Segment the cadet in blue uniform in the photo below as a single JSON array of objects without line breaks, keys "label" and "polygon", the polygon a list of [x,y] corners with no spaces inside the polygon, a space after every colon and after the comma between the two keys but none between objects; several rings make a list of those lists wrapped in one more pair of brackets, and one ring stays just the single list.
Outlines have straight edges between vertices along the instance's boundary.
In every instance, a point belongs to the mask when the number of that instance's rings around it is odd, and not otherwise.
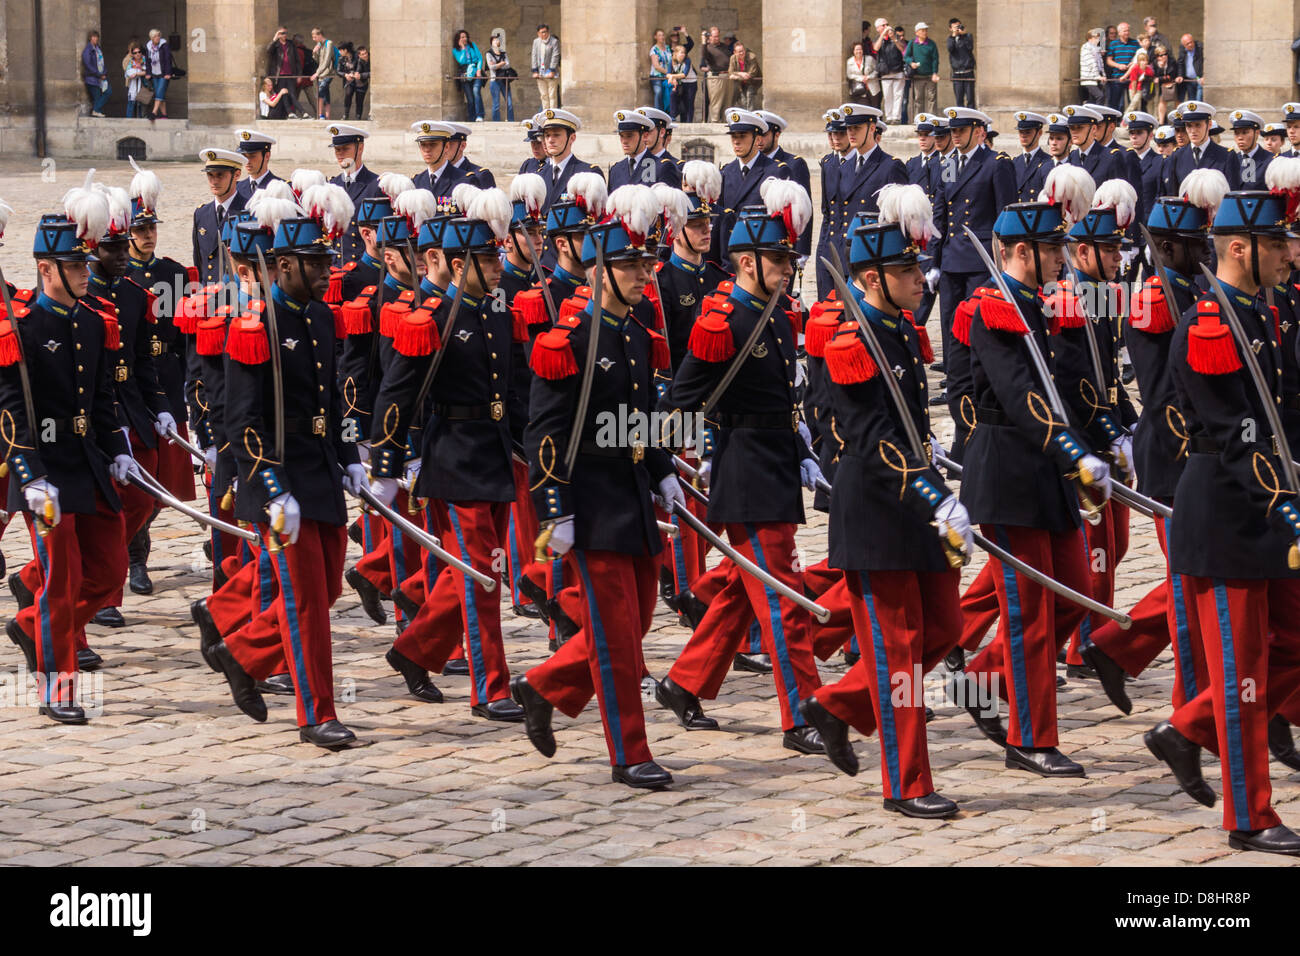
[{"label": "cadet in blue uniform", "polygon": [[630,183],[649,185],[659,181],[658,172],[661,164],[649,151],[648,143],[655,138],[654,121],[638,110],[620,109],[613,114],[617,133],[624,158],[611,163],[607,178],[609,191]]},{"label": "cadet in blue uniform", "polygon": [[[767,110],[756,110],[756,114],[767,123],[767,130],[760,138],[759,148],[767,158],[779,163],[784,163],[789,172],[788,178],[799,184],[811,195],[810,173],[806,161],[801,157],[780,147],[780,138],[788,125],[786,120],[779,115]],[[809,256],[811,248],[812,225],[810,221],[800,238],[797,249],[801,257]]]},{"label": "cadet in blue uniform", "polygon": [[[365,198],[380,195],[378,176],[364,165],[364,147],[368,132],[354,126],[335,123],[327,127],[336,161],[342,171],[329,181],[344,187],[355,208],[359,208],[361,201]],[[337,249],[340,255],[339,265],[345,265],[360,258],[365,251],[365,247],[355,220],[338,240]]]},{"label": "cadet in blue uniform", "polygon": [[711,204],[693,192],[687,194],[691,207],[686,224],[673,238],[669,258],[656,266],[656,271],[673,371],[678,368],[688,353],[688,344],[692,329],[704,303],[705,298],[731,277],[729,273],[705,257],[710,243],[713,209]]},{"label": "cadet in blue uniform", "polygon": [[210,148],[201,151],[198,157],[203,166],[213,200],[197,208],[194,213],[192,235],[193,260],[198,273],[198,281],[204,285],[221,281],[225,271],[221,250],[222,228],[226,220],[244,208],[247,200],[237,192],[237,183],[244,167],[243,157],[235,151]]},{"label": "cadet in blue uniform", "polygon": [[1263,120],[1259,115],[1248,110],[1236,109],[1229,114],[1230,125],[1237,147],[1229,151],[1229,166],[1226,174],[1230,184],[1238,189],[1255,190],[1264,187],[1267,168],[1274,156],[1260,142]]},{"label": "cadet in blue uniform", "polygon": [[1018,111],[1015,115],[1016,125],[1022,153],[1014,158],[1018,201],[1025,202],[1036,200],[1052,164],[1050,155],[1039,144],[1047,121],[1044,115],[1028,111]]},{"label": "cadet in blue uniform", "polygon": [[468,138],[472,131],[472,127],[456,122],[449,122],[452,132],[450,139],[451,152],[448,157],[449,161],[455,169],[480,188],[495,188],[495,179],[490,170],[465,158]]},{"label": "cadet in blue uniform", "polygon": [[1140,178],[1140,186],[1138,193],[1142,208],[1148,216],[1155,207],[1156,201],[1160,194],[1160,172],[1163,158],[1154,147],[1154,132],[1158,123],[1157,118],[1148,113],[1139,111],[1129,111],[1126,116],[1132,150],[1138,163]]},{"label": "cadet in blue uniform", "polygon": [[885,152],[877,143],[876,127],[883,115],[878,109],[860,104],[848,103],[840,106],[853,152],[846,155],[839,171],[836,195],[836,229],[839,235],[841,257],[848,255],[849,228],[855,216],[861,213],[875,214],[878,210],[877,196],[882,186],[891,183],[906,184],[908,180],[907,170],[902,161]]},{"label": "cadet in blue uniform", "polygon": [[1187,101],[1177,107],[1189,141],[1186,146],[1182,146],[1166,159],[1163,177],[1162,196],[1180,196],[1182,180],[1194,169],[1211,168],[1223,172],[1228,179],[1230,187],[1236,187],[1230,167],[1228,149],[1209,139],[1209,126],[1218,110],[1202,101]]},{"label": "cadet in blue uniform", "polygon": [[821,262],[822,257],[831,257],[830,244],[836,241],[836,227],[838,179],[845,157],[852,151],[843,117],[838,109],[832,109],[823,114],[827,136],[831,150],[820,158],[821,178],[820,222],[815,253],[816,286],[818,301],[825,300],[830,294],[833,287],[829,276]]},{"label": "cadet in blue uniform", "polygon": [[377,285],[385,269],[377,239],[377,229],[383,218],[393,215],[392,202],[385,194],[362,198],[355,211],[355,223],[365,250],[359,258],[341,267],[342,275],[341,295],[344,302],[354,300],[366,286]]},{"label": "cadet in blue uniform", "polygon": [[[947,207],[944,176],[944,163],[936,145],[935,131],[942,126],[946,127],[946,119],[933,114],[921,113],[915,117],[915,126],[920,154],[909,159],[906,164],[908,182],[923,187],[933,212],[934,222],[940,238],[928,251],[927,272],[941,267],[942,237],[947,233]],[[937,283],[937,277],[929,282],[913,315],[922,324],[927,322],[937,296],[934,287]]]},{"label": "cadet in blue uniform", "polygon": [[523,173],[528,172],[541,174],[546,164],[546,154],[542,141],[540,124],[536,116],[520,121],[525,133],[524,141],[528,143],[531,151],[531,156],[521,162],[517,173]]},{"label": "cadet in blue uniform", "polygon": [[637,112],[650,118],[654,124],[654,134],[648,145],[649,154],[658,164],[656,171],[657,180],[677,188],[681,188],[682,174],[682,162],[668,151],[668,141],[671,135],[672,119],[668,113],[651,106],[642,106],[637,108]]},{"label": "cadet in blue uniform", "polygon": [[789,170],[783,163],[770,159],[761,152],[760,135],[766,131],[767,123],[755,113],[734,108],[726,111],[724,118],[735,158],[722,168],[722,189],[719,201],[720,211],[717,226],[713,233],[710,258],[717,262],[725,262],[728,255],[728,240],[742,206],[761,203],[760,190],[762,182],[768,178],[789,179]]},{"label": "cadet in blue uniform", "polygon": [[416,143],[426,167],[411,178],[415,186],[432,192],[435,197],[449,196],[455,184],[469,178],[467,172],[453,165],[449,159],[456,153],[451,138],[454,132],[450,124],[427,120],[411,123],[411,130],[416,133]]},{"label": "cadet in blue uniform", "polygon": [[1280,155],[1291,157],[1300,156],[1300,102],[1289,102],[1282,105],[1282,119],[1285,129],[1285,133],[1287,140],[1284,151]]},{"label": "cadet in blue uniform", "polygon": [[[547,158],[544,168],[540,172],[547,184],[547,194],[543,209],[548,211],[552,205],[568,192],[568,182],[575,173],[592,172],[603,176],[597,167],[578,158],[573,153],[573,146],[576,135],[581,128],[581,121],[573,113],[560,109],[547,109],[538,114],[541,124],[541,134]],[[554,261],[549,251],[543,254],[543,264],[549,269]]]},{"label": "cadet in blue uniform", "polygon": [[1069,162],[1085,169],[1097,184],[1114,178],[1127,179],[1129,170],[1119,147],[1105,147],[1098,141],[1098,134],[1105,126],[1105,117],[1093,106],[1071,105],[1062,110],[1067,119],[1073,144],[1069,157]]},{"label": "cadet in blue uniform", "polygon": [[237,151],[245,156],[245,174],[236,187],[246,200],[256,191],[264,189],[271,181],[282,180],[270,170],[271,147],[278,142],[274,137],[256,130],[244,128],[235,131],[237,141]]}]

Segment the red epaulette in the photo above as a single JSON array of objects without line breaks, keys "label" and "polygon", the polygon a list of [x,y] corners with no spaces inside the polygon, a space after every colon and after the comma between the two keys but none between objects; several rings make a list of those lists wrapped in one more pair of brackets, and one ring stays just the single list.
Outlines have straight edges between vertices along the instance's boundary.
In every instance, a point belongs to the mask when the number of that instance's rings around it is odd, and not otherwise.
[{"label": "red epaulette", "polygon": [[1009,332],[1022,335],[1028,334],[1028,330],[1021,318],[1014,304],[1004,298],[998,289],[987,289],[975,305],[986,328],[997,331]]},{"label": "red epaulette", "polygon": [[343,272],[348,272],[354,270],[359,265],[359,260],[354,260],[347,263],[342,267]]},{"label": "red epaulette", "polygon": [[344,318],[342,305],[336,304],[331,304],[328,306],[331,311],[333,317],[335,338],[341,340],[346,336],[346,323]]},{"label": "red epaulette", "polygon": [[35,298],[35,289],[20,289],[15,291],[12,297],[14,302],[23,303],[29,303]]},{"label": "red epaulette", "polygon": [[340,305],[343,300],[343,269],[333,266],[330,271],[329,284],[323,302],[328,305]]},{"label": "red epaulette", "polygon": [[[8,318],[0,320],[0,366],[11,366],[17,363],[21,358],[22,354],[17,332]],[[29,315],[29,310],[22,306],[15,304],[14,308],[16,318],[21,319]]]},{"label": "red epaulette", "polygon": [[257,365],[267,362],[270,358],[270,344],[266,328],[259,315],[247,312],[231,321],[227,335],[226,352],[233,359],[245,365]]},{"label": "red epaulette", "polygon": [[117,307],[112,303],[103,299],[98,299],[103,305],[99,308],[91,307],[100,316],[103,323],[105,337],[104,348],[110,351],[117,351],[121,348],[120,329],[117,317]]},{"label": "red epaulette", "polygon": [[226,344],[227,320],[233,311],[229,305],[219,307],[215,316],[199,320],[197,328],[195,345],[197,354],[205,356],[214,356],[222,354],[225,350]]},{"label": "red epaulette", "polygon": [[1161,334],[1171,332],[1175,326],[1175,321],[1170,311],[1164,289],[1158,276],[1153,276],[1147,279],[1137,296],[1133,299],[1129,323],[1131,328],[1149,334]]},{"label": "red epaulette", "polygon": [[952,327],[952,334],[956,340],[969,347],[970,343],[970,330],[977,300],[982,298],[985,293],[989,291],[989,287],[978,287],[972,296],[957,305],[954,315]]},{"label": "red epaulette", "polygon": [[551,324],[551,319],[547,310],[544,294],[540,287],[533,287],[517,293],[511,305],[513,321],[513,333],[516,340],[525,341],[528,337],[528,329],[534,326]]},{"label": "red epaulette", "polygon": [[395,320],[393,328],[393,347],[402,355],[408,357],[428,356],[441,347],[440,337],[435,315],[436,305],[432,308],[426,304],[412,310],[408,308]]},{"label": "red epaulette", "polygon": [[397,326],[401,319],[410,312],[415,304],[414,299],[414,291],[409,289],[401,292],[395,300],[386,303],[382,306],[380,314],[380,335],[389,339],[395,339]]},{"label": "red epaulette", "polygon": [[810,317],[805,326],[804,337],[805,352],[811,357],[823,358],[827,346],[844,320],[843,304],[836,301],[817,302],[810,308]]},{"label": "red epaulette", "polygon": [[714,291],[713,295],[719,295],[723,297],[729,297],[734,289],[734,284],[733,280],[728,279],[720,282]]},{"label": "red epaulette", "polygon": [[1071,283],[1066,280],[1058,284],[1051,294],[1042,298],[1042,305],[1045,316],[1051,324],[1053,333],[1062,328],[1072,329],[1083,328],[1086,323],[1086,316],[1081,302],[1073,291]]},{"label": "red epaulette", "polygon": [[174,325],[182,334],[192,335],[196,334],[198,320],[207,317],[210,298],[221,291],[221,285],[214,283],[205,286],[199,291],[183,298],[174,316]]},{"label": "red epaulette", "polygon": [[155,325],[157,321],[154,305],[158,297],[151,289],[146,288],[129,276],[125,276],[122,281],[127,282],[135,286],[141,292],[146,296],[146,306],[145,313],[147,321]]},{"label": "red epaulette", "polygon": [[549,380],[558,380],[577,374],[579,370],[569,337],[573,328],[579,327],[581,323],[576,314],[565,317],[552,328],[541,334],[534,343],[530,359],[530,366],[537,375]]},{"label": "red epaulette", "polygon": [[342,304],[343,322],[346,335],[356,335],[369,333],[373,330],[371,302],[377,290],[376,286],[372,285],[364,287],[360,294],[353,300]]},{"label": "red epaulette", "polygon": [[921,360],[924,364],[928,365],[934,362],[935,356],[925,321],[918,322],[912,312],[902,309],[902,313],[917,334],[918,346]]},{"label": "red epaulette", "polygon": [[645,296],[651,303],[655,317],[655,329],[664,329],[666,326],[661,302],[659,296],[656,282],[652,281],[646,284],[643,291]]},{"label": "red epaulette", "polygon": [[592,291],[588,285],[576,288],[574,295],[564,300],[559,307],[559,313],[557,324],[566,319],[583,311],[590,300]]},{"label": "red epaulette", "polygon": [[195,266],[187,266],[189,267],[184,267],[186,276],[187,283],[198,284],[200,276],[198,268]]},{"label": "red epaulette", "polygon": [[708,311],[701,314],[692,327],[688,343],[688,348],[692,354],[704,361],[713,362],[727,361],[733,357],[737,351],[728,319],[735,306],[728,300],[712,304]]},{"label": "red epaulette", "polygon": [[657,273],[663,270],[664,266],[666,265],[666,261],[662,260],[655,263],[654,270]]},{"label": "red epaulette", "polygon": [[1220,311],[1218,301],[1207,299],[1197,303],[1197,314],[1195,323],[1188,329],[1188,364],[1196,372],[1206,375],[1230,374],[1240,370],[1242,365],[1229,327],[1220,320]]},{"label": "red epaulette", "polygon": [[657,370],[671,370],[671,351],[666,337],[658,331],[653,329],[646,329],[647,333],[650,339],[651,349],[651,365]]},{"label": "red epaulette", "polygon": [[835,384],[848,385],[866,382],[877,374],[878,367],[871,357],[858,331],[858,323],[850,321],[841,324],[834,337],[825,346],[825,360],[828,373]]}]

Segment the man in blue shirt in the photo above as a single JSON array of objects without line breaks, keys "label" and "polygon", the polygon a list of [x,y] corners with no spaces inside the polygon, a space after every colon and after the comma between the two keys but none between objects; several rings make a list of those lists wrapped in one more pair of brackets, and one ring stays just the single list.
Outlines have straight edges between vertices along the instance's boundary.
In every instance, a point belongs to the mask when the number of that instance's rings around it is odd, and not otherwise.
[{"label": "man in blue shirt", "polygon": [[1126,84],[1119,79],[1128,68],[1139,47],[1138,41],[1131,35],[1129,23],[1118,23],[1117,28],[1117,38],[1108,45],[1106,53],[1106,61],[1108,82],[1107,97],[1107,105],[1114,109],[1123,109]]}]

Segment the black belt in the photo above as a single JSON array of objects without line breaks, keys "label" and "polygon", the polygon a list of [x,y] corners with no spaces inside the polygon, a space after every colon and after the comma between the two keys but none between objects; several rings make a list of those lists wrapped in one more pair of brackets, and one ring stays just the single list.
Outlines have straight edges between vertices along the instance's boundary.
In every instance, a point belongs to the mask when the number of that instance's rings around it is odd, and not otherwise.
[{"label": "black belt", "polygon": [[629,446],[603,446],[592,440],[582,440],[579,449],[580,454],[586,456],[619,459],[631,459],[634,463],[638,463],[644,458],[645,446],[641,444]]},{"label": "black belt", "polygon": [[284,430],[286,434],[297,434],[318,437],[324,437],[327,433],[327,419],[325,415],[308,418],[284,418]]},{"label": "black belt", "polygon": [[718,424],[725,428],[771,429],[794,430],[798,421],[798,411],[793,411],[789,413],[722,415],[718,416]]},{"label": "black belt", "polygon": [[1287,398],[1285,398],[1282,404],[1285,409],[1289,411],[1300,411],[1300,395],[1294,395]]},{"label": "black belt", "polygon": [[171,350],[170,344],[154,338],[151,342],[151,356],[156,357],[166,353]]},{"label": "black belt", "polygon": [[1215,441],[1207,436],[1192,436],[1189,441],[1189,448],[1192,453],[1212,455],[1219,455],[1221,452],[1221,446]]},{"label": "black belt", "polygon": [[504,415],[504,402],[498,401],[485,405],[467,406],[434,404],[433,409],[433,414],[444,420],[451,421],[469,421],[486,420],[499,421]]},{"label": "black belt", "polygon": [[113,368],[114,382],[121,383],[125,382],[129,379],[131,372],[130,367],[125,365],[119,365]]},{"label": "black belt", "polygon": [[975,411],[976,421],[979,424],[983,424],[1009,426],[1015,423],[1000,409],[977,407]]},{"label": "black belt", "polygon": [[54,426],[55,438],[54,442],[47,443],[52,444],[58,441],[60,435],[70,432],[81,437],[87,437],[93,434],[88,418],[84,416],[77,416],[70,419],[63,418],[43,420],[51,422]]}]

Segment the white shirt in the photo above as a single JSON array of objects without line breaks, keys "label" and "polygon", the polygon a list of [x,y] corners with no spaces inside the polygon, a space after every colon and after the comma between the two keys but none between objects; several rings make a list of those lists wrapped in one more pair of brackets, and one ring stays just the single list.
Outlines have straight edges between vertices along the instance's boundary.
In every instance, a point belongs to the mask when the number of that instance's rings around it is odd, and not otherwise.
[{"label": "white shirt", "polygon": [[571,152],[558,161],[553,159],[548,160],[548,166],[550,167],[549,174],[553,179],[558,176],[562,176],[565,169],[569,161],[573,157]]},{"label": "white shirt", "polygon": [[350,184],[354,182],[364,168],[364,164],[362,164],[350,171],[343,171],[343,180],[345,184]]}]

